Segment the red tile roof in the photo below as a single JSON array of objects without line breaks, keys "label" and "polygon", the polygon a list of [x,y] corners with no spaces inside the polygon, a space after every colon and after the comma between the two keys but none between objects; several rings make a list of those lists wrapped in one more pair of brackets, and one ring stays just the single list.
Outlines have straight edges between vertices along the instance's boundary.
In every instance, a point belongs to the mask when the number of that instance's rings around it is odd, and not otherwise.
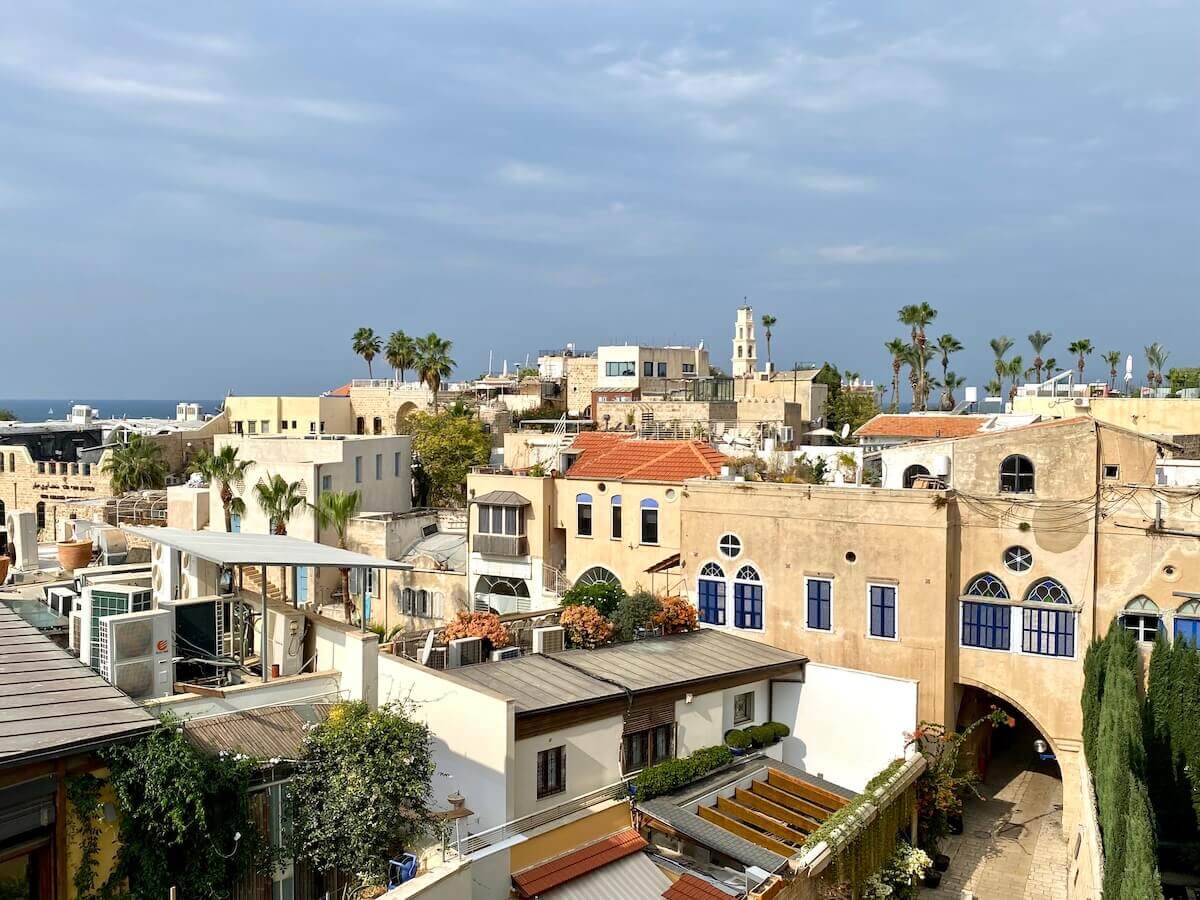
[{"label": "red tile roof", "polygon": [[709,883],[691,874],[684,874],[665,891],[662,896],[668,900],[731,900],[731,895],[721,890]]},{"label": "red tile roof", "polygon": [[350,394],[351,384],[348,383],[344,385],[326,392],[325,396],[334,397],[348,397]]},{"label": "red tile roof", "polygon": [[627,829],[559,857],[513,875],[512,880],[519,896],[523,898],[531,898],[642,850],[648,843],[635,831]]},{"label": "red tile roof", "polygon": [[626,479],[680,483],[688,479],[716,475],[729,460],[706,442],[693,440],[641,440],[623,433],[601,432],[584,432],[577,437],[572,447],[584,450],[567,472],[568,477]]},{"label": "red tile roof", "polygon": [[987,416],[945,415],[892,415],[882,414],[874,417],[859,428],[855,434],[860,437],[873,437],[950,438],[967,436],[978,433],[991,418]]}]

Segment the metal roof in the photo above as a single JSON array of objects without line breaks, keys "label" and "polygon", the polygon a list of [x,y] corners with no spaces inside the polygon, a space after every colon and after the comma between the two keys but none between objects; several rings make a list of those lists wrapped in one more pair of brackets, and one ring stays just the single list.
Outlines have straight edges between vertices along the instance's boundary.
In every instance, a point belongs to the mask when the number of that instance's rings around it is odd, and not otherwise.
[{"label": "metal roof", "polygon": [[430,557],[449,571],[465,572],[467,560],[467,538],[465,534],[457,532],[439,532],[417,539],[401,556],[402,561],[413,564],[418,557]]},{"label": "metal roof", "polygon": [[519,507],[531,505],[531,501],[518,493],[511,491],[495,490],[473,498],[471,502],[490,505]]},{"label": "metal roof", "polygon": [[409,564],[353,552],[285,535],[196,531],[163,527],[121,526],[124,531],[152,542],[160,543],[221,565],[313,566],[320,567],[410,570]]},{"label": "metal roof", "polygon": [[299,760],[305,735],[310,727],[325,720],[332,705],[327,703],[270,706],[188,721],[184,726],[185,736],[199,748],[211,753],[217,753],[223,750],[262,760],[274,759]]},{"label": "metal roof", "polygon": [[624,696],[629,692],[683,685],[761,669],[774,669],[776,674],[800,670],[808,658],[761,643],[712,629],[703,629],[683,634],[612,645],[591,650],[572,650],[551,655],[531,654],[515,659],[445,670],[442,675],[472,686],[483,687],[514,699],[518,714]]},{"label": "metal roof", "polygon": [[667,798],[656,798],[638,803],[639,810],[662,822],[701,845],[716,850],[746,866],[756,866],[768,872],[775,872],[788,862],[786,858],[734,834],[676,805]]},{"label": "metal roof", "polygon": [[659,900],[670,885],[670,878],[644,853],[640,851],[572,880],[558,887],[536,895],[547,900],[611,900],[616,897],[625,900]]},{"label": "metal roof", "polygon": [[63,757],[136,736],[152,729],[158,722],[143,707],[42,635],[8,608],[0,604],[0,767],[39,759]]}]

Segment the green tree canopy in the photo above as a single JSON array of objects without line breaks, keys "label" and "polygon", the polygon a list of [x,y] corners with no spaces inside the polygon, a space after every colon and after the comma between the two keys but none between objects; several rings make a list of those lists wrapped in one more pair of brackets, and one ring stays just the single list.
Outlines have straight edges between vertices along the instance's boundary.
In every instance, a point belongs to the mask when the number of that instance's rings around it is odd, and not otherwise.
[{"label": "green tree canopy", "polygon": [[626,593],[618,582],[596,582],[588,585],[575,584],[565,592],[561,601],[561,606],[585,605],[592,606],[606,618],[611,618],[617,610],[621,601],[626,597]]},{"label": "green tree canopy", "polygon": [[115,447],[102,466],[102,472],[110,477],[110,484],[114,494],[122,494],[132,491],[163,488],[168,470],[161,446],[150,438],[137,434],[129,434],[126,442]]},{"label": "green tree canopy", "polygon": [[467,474],[472,466],[486,465],[490,459],[491,441],[478,417],[445,413],[414,413],[406,418],[405,426],[411,435],[414,460],[414,476],[418,506],[461,506],[464,501]]},{"label": "green tree canopy", "polygon": [[294,827],[293,836],[297,855],[311,861],[318,871],[336,870],[357,875],[363,884],[377,883],[385,877],[388,860],[397,857],[437,827],[427,803],[433,774],[432,736],[427,726],[412,719],[403,708],[391,705],[372,710],[363,702],[337,704],[326,721],[306,734],[303,751],[291,792]]}]

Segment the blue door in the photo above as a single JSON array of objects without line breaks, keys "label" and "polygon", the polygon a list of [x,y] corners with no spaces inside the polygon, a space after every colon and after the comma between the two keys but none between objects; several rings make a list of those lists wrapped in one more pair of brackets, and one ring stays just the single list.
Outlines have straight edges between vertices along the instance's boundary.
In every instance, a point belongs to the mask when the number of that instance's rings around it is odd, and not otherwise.
[{"label": "blue door", "polygon": [[231,514],[230,521],[230,531],[233,533],[239,533],[241,524],[241,515],[234,513],[236,514]]},{"label": "blue door", "polygon": [[308,567],[305,566],[295,567],[295,596],[298,603],[307,603],[308,597]]}]

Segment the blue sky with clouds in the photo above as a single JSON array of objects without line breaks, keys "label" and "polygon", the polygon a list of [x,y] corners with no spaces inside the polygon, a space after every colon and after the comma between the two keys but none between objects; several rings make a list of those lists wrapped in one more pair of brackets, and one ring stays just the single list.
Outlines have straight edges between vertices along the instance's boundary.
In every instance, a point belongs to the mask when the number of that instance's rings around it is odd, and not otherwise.
[{"label": "blue sky with clouds", "polygon": [[987,377],[990,336],[1023,337],[1037,327],[1055,333],[1054,356],[1076,337],[1137,355],[1151,339],[1165,342],[1175,363],[1195,362],[1200,187],[1197,180],[1200,7],[1190,2],[834,3],[315,0],[184,4],[41,1],[0,7],[0,395],[186,397],[319,390],[361,373],[348,341],[356,325],[450,336],[463,375],[485,370],[489,348],[512,361],[565,342],[706,341],[726,366],[734,309],[743,296],[777,318],[775,362],[826,358],[884,381],[891,373],[881,342],[902,332],[893,315],[900,304],[926,298],[941,311],[935,331],[950,330],[969,346],[954,365],[978,383]]}]

